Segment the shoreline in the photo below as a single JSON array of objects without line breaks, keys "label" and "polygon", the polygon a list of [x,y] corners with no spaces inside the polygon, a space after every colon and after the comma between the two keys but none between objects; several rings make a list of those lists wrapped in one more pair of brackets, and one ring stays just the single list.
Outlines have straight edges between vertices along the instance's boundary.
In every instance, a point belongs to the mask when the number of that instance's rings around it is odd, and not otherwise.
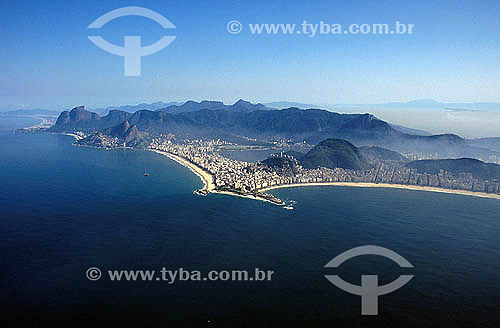
[{"label": "shoreline", "polygon": [[19,116],[16,117],[19,117],[32,118],[41,120],[41,122],[35,125],[23,128],[24,129],[28,130],[39,129],[45,129],[53,126],[57,120],[57,116],[45,115],[23,115]]},{"label": "shoreline", "polygon": [[436,187],[394,184],[381,183],[351,182],[325,182],[323,183],[319,182],[317,183],[289,184],[268,187],[258,190],[262,192],[284,188],[310,187],[325,186],[345,186],[349,187],[372,188],[382,188],[401,189],[417,191],[437,192],[439,193],[454,194],[477,197],[495,199],[500,199],[500,194],[493,194],[463,190],[448,189]]},{"label": "shoreline", "polygon": [[216,190],[212,175],[197,165],[177,155],[172,154],[167,152],[155,149],[146,149],[159,154],[165,156],[183,166],[187,167],[191,171],[197,175],[202,181],[204,185],[203,189],[209,193],[227,195],[250,199],[254,200],[258,200],[267,202],[280,206],[283,204],[278,204],[269,200],[265,198],[249,194],[247,195],[229,191],[221,190]]},{"label": "shoreline", "polygon": [[198,166],[183,158],[179,156],[163,151],[155,149],[146,149],[159,154],[165,156],[183,166],[187,167],[201,179],[204,185],[203,189],[211,193],[215,192],[215,185],[213,181],[213,176]]},{"label": "shoreline", "polygon": [[[280,185],[263,188],[255,191],[263,193],[268,191],[286,188],[311,187],[334,186],[340,186],[366,188],[385,188],[432,192],[478,197],[483,198],[496,199],[500,200],[500,194],[494,194],[464,190],[447,189],[438,187],[408,185],[379,183],[357,182],[318,182],[314,183],[304,183]],[[204,186],[200,189],[209,193],[230,195],[249,199],[265,201],[280,206],[285,204],[278,204],[268,199],[250,194],[243,194],[222,190],[216,190],[213,176],[209,173],[197,165],[177,155],[156,149],[145,149],[164,156],[176,162],[181,165],[186,167],[200,178]],[[70,136],[78,140],[80,137],[71,133],[54,133],[58,134]]]}]

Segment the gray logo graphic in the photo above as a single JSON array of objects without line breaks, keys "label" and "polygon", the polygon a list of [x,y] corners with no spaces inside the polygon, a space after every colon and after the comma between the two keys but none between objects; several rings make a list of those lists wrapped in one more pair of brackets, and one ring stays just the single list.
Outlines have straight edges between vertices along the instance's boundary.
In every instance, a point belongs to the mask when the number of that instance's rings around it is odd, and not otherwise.
[{"label": "gray logo graphic", "polygon": [[[112,44],[106,41],[100,36],[87,36],[93,43],[102,49],[112,54],[124,57],[124,76],[141,76],[141,57],[153,54],[163,49],[175,40],[176,36],[164,36],[157,42],[148,46],[141,47],[141,36],[124,36],[124,47],[120,47]],[[153,11],[142,7],[129,6],[113,10],[103,15],[90,24],[87,28],[98,29],[110,21],[123,16],[140,16],[148,18],[158,23],[164,28],[176,28],[168,19]]]},{"label": "gray logo graphic", "polygon": [[[378,296],[384,295],[392,292],[402,287],[413,278],[413,275],[402,275],[391,283],[380,286],[378,284],[378,275],[361,275],[361,286],[348,283],[336,275],[325,275],[326,278],[337,287],[349,293],[361,296],[361,315],[378,315]],[[330,268],[335,268],[339,266],[348,259],[362,255],[378,255],[386,257],[397,263],[400,267],[409,268],[414,267],[404,258],[391,250],[382,247],[374,246],[361,246],[344,252],[333,259],[324,266]]]}]

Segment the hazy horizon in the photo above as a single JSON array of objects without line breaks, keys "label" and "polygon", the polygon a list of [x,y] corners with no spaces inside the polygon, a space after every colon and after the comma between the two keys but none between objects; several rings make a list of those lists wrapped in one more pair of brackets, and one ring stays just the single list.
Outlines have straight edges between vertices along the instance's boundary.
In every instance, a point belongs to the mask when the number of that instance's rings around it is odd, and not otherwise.
[{"label": "hazy horizon", "polygon": [[112,324],[143,327],[412,327],[499,327],[500,319],[500,81],[500,1],[434,0],[312,0],[308,1],[270,0],[152,0],[20,1],[0,1],[1,68],[0,83],[0,203],[2,210],[0,244],[3,322],[15,322],[17,327]]},{"label": "hazy horizon", "polygon": [[[215,99],[230,103],[242,97],[253,102],[289,101],[323,104],[370,104],[430,98],[445,102],[499,102],[500,44],[497,34],[500,24],[497,15],[500,6],[499,2],[463,3],[459,7],[451,0],[430,4],[408,1],[390,1],[382,5],[378,3],[317,1],[291,4],[285,1],[255,1],[248,3],[221,1],[204,3],[185,1],[139,1],[132,4],[150,9],[164,16],[175,25],[176,29],[165,29],[150,19],[135,16],[121,17],[106,24],[99,30],[88,30],[89,24],[105,13],[124,6],[120,1],[94,1],[83,2],[52,1],[48,3],[33,1],[4,3],[1,7],[3,45],[6,50],[1,53],[2,67],[0,107],[70,107],[82,104],[93,107],[157,101],[162,100]],[[305,21],[315,25],[323,21],[329,24],[393,24],[397,22],[415,25],[412,34],[392,35],[359,34],[355,35],[315,35],[251,34],[249,24],[300,24]],[[141,36],[145,46],[154,43],[164,34],[178,37],[167,48],[141,59],[142,75],[130,77],[123,74],[123,58],[106,52],[90,42],[88,35],[99,35],[112,44],[123,45],[125,35]],[[244,26],[240,34],[228,34],[227,23],[238,19]]]},{"label": "hazy horizon", "polygon": [[51,105],[31,104],[5,105],[0,107],[0,112],[4,112],[21,109],[35,109],[58,110],[67,110],[79,106],[84,106],[88,109],[94,109],[111,107],[134,106],[142,104],[165,103],[171,103],[173,102],[184,103],[188,101],[194,101],[198,102],[205,101],[220,101],[226,104],[232,104],[241,99],[254,103],[270,104],[273,103],[294,103],[321,107],[334,106],[377,106],[395,104],[399,103],[404,104],[409,104],[422,101],[436,102],[438,104],[495,104],[500,106],[500,102],[490,101],[442,101],[431,98],[414,98],[406,100],[391,100],[373,103],[363,102],[324,103],[312,101],[306,102],[294,99],[273,99],[265,101],[257,99],[250,99],[243,96],[236,96],[227,100],[214,97],[206,98],[201,97],[187,98],[160,98],[149,100],[137,100],[128,102],[114,103],[110,102],[102,103],[94,103],[88,102],[80,104],[75,103],[69,104],[55,104]]}]

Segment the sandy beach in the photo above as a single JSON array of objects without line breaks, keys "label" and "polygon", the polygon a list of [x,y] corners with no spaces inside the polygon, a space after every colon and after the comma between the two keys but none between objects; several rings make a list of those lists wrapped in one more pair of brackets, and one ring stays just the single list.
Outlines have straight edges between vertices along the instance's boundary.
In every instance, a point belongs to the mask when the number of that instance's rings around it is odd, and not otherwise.
[{"label": "sandy beach", "polygon": [[187,167],[194,173],[199,176],[204,184],[204,189],[210,192],[214,192],[215,188],[215,185],[213,180],[213,176],[198,166],[183,158],[179,156],[166,152],[154,149],[148,149],[154,152],[165,156],[173,160],[182,165]]},{"label": "sandy beach", "polygon": [[[317,183],[291,184],[268,187],[259,190],[259,192],[264,192],[284,188],[309,187],[318,186],[343,186],[369,188],[387,188],[413,190],[420,191],[435,192],[451,194],[455,194],[478,197],[496,199],[500,199],[500,195],[496,194],[492,194],[462,190],[456,190],[433,187],[395,184],[379,183],[366,183],[362,182],[358,183],[352,182],[329,182],[327,183]],[[215,190],[215,185],[213,180],[213,176],[198,166],[176,155],[155,149],[149,149],[152,151],[165,156],[177,162],[182,165],[187,167],[194,173],[200,177],[204,184],[204,189],[212,193],[224,194],[257,200],[269,201],[269,200],[251,195],[243,195],[225,191],[219,191]]]},{"label": "sandy beach", "polygon": [[260,189],[260,191],[264,192],[277,189],[284,188],[304,187],[317,186],[346,186],[353,187],[376,188],[388,188],[401,189],[423,191],[434,192],[463,195],[487,198],[500,199],[500,195],[477,192],[468,191],[462,190],[456,190],[433,187],[421,186],[405,185],[395,184],[391,184],[379,183],[381,184],[371,183],[339,182],[330,182],[328,183],[313,183],[297,184],[293,184],[274,186],[266,188]]},{"label": "sandy beach", "polygon": [[149,149],[149,150],[165,156],[173,160],[182,165],[187,167],[194,173],[199,176],[204,184],[204,189],[211,193],[229,195],[244,198],[263,201],[268,202],[275,204],[269,200],[264,198],[252,195],[246,195],[235,193],[228,191],[215,190],[215,185],[213,180],[213,176],[198,166],[188,161],[183,158],[173,154],[166,152],[154,149]]}]

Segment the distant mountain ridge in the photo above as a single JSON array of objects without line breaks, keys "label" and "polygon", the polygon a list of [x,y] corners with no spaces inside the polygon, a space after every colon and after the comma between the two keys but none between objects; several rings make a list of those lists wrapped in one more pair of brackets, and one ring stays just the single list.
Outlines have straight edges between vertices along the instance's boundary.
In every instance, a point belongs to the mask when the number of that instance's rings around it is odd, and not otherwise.
[{"label": "distant mountain ridge", "polygon": [[140,110],[134,113],[130,113],[118,110],[111,110],[107,115],[102,117],[95,113],[88,111],[82,106],[61,113],[55,125],[49,131],[56,132],[80,130],[90,132],[114,127],[126,121],[140,131],[152,136],[171,133],[180,138],[222,138],[230,141],[246,143],[250,139],[265,140],[284,138],[294,142],[306,142],[316,144],[324,139],[333,138],[344,139],[358,146],[375,146],[385,148],[402,153],[411,153],[436,154],[440,157],[472,157],[487,158],[491,155],[500,155],[492,150],[477,146],[456,135],[449,134],[425,136],[408,134],[396,129],[388,123],[370,114],[341,114],[319,109],[308,109],[290,108],[279,110],[273,110],[261,104],[252,104],[240,99],[234,105],[226,105],[221,102],[211,101],[194,102],[189,101],[181,105],[173,105],[159,111]]},{"label": "distant mountain ridge", "polygon": [[320,109],[327,109],[327,107],[321,105],[313,104],[302,103],[298,102],[282,101],[276,101],[274,102],[264,103],[264,105],[270,108],[279,109],[284,109],[292,107],[294,107],[302,109],[309,109],[313,108]]},{"label": "distant mountain ridge", "polygon": [[107,115],[110,111],[115,110],[123,111],[133,113],[139,110],[152,110],[152,111],[160,109],[165,108],[172,105],[179,105],[183,103],[177,102],[165,102],[159,101],[161,102],[147,103],[143,103],[135,105],[112,106],[104,108],[100,108],[92,109],[91,111],[95,112],[102,116]]},{"label": "distant mountain ridge", "polygon": [[200,102],[188,101],[181,105],[172,105],[165,108],[159,109],[159,111],[175,114],[189,112],[193,112],[203,110],[227,110],[235,112],[248,112],[260,110],[272,110],[261,103],[253,104],[249,102],[242,99],[240,99],[232,105],[226,105],[222,102],[218,101],[212,101],[204,100]]},{"label": "distant mountain ridge", "polygon": [[500,180],[500,165],[489,163],[485,163],[479,160],[470,158],[462,158],[458,159],[427,160],[414,161],[406,164],[407,167],[416,169],[420,173],[438,174],[442,170],[452,173],[457,176],[462,173],[468,173],[472,174],[474,178],[485,180]]},{"label": "distant mountain ridge", "polygon": [[411,108],[434,109],[442,109],[480,111],[500,111],[500,103],[488,102],[472,102],[468,103],[460,102],[440,102],[433,99],[418,99],[406,102],[394,102],[370,104],[333,104],[326,107],[331,108],[336,108],[337,110],[341,108],[357,108],[361,109],[368,108]]}]

